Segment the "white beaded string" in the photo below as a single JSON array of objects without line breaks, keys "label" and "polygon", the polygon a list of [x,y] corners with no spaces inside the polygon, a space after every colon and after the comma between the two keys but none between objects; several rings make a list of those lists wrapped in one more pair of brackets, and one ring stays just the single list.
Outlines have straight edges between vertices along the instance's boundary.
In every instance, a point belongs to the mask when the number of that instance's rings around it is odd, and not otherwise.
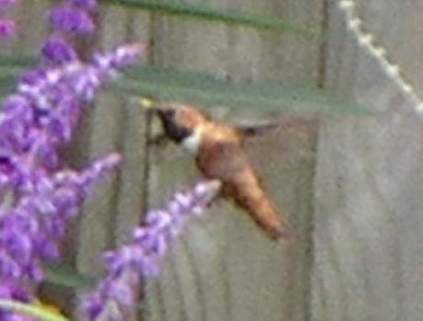
[{"label": "white beaded string", "polygon": [[338,4],[339,8],[344,14],[348,30],[352,32],[356,38],[359,45],[373,56],[378,62],[389,78],[397,84],[399,88],[410,100],[413,105],[416,112],[419,113],[423,113],[423,101],[417,94],[412,85],[403,77],[399,66],[394,64],[388,60],[385,48],[375,45],[373,35],[367,32],[362,29],[362,20],[357,15],[355,8],[355,4],[353,0],[340,0]]}]

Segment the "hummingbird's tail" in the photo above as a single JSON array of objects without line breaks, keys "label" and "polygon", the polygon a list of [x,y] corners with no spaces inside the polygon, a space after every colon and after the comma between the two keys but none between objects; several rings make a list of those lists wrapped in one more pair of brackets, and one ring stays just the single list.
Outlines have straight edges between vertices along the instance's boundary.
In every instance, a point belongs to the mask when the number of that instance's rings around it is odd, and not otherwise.
[{"label": "hummingbird's tail", "polygon": [[286,218],[277,209],[273,202],[268,197],[254,173],[250,175],[243,175],[242,184],[237,184],[231,188],[237,189],[232,191],[233,198],[238,205],[248,211],[251,217],[260,228],[265,231],[268,236],[272,239],[277,240],[281,238],[288,239],[291,235],[291,229]]},{"label": "hummingbird's tail", "polygon": [[290,228],[286,219],[276,208],[272,202],[265,195],[261,198],[259,198],[255,201],[247,204],[247,209],[250,215],[253,219],[267,234],[271,239],[277,240],[281,238],[288,239],[291,235]]}]

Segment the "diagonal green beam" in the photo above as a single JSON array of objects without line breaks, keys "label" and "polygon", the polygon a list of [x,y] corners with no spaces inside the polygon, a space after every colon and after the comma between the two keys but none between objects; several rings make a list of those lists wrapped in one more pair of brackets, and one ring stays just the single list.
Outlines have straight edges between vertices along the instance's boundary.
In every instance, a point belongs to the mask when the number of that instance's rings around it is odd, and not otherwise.
[{"label": "diagonal green beam", "polygon": [[219,10],[203,5],[193,5],[184,3],[177,1],[171,2],[170,0],[161,2],[149,0],[104,0],[112,5],[157,12],[163,14],[180,16],[230,24],[270,30],[275,30],[296,33],[303,36],[310,37],[320,36],[320,33],[288,22],[281,19],[264,16],[249,14],[233,11],[227,11]]}]

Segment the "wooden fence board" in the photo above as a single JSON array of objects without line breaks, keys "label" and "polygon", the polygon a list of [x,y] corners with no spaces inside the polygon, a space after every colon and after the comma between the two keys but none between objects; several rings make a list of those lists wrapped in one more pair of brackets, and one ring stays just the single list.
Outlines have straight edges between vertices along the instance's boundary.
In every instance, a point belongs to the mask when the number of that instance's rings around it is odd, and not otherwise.
[{"label": "wooden fence board", "polygon": [[[335,91],[340,90],[376,111],[385,111],[373,117],[335,118],[323,120],[319,138],[315,196],[314,263],[312,297],[312,320],[416,320],[421,318],[423,285],[419,267],[422,262],[421,209],[423,205],[421,198],[422,188],[422,123],[407,99],[381,70],[372,57],[365,53],[345,28],[340,11],[333,7],[331,11],[326,88]],[[421,48],[423,42],[411,31],[418,28],[415,17],[423,15],[418,1],[401,2],[372,0],[359,2],[359,11],[363,18],[363,28],[373,32],[377,43],[387,48],[388,55],[404,70],[405,77],[415,84],[421,76],[417,67],[420,63],[419,56],[408,54],[408,43],[414,48]],[[422,92],[419,85],[417,91]]]}]

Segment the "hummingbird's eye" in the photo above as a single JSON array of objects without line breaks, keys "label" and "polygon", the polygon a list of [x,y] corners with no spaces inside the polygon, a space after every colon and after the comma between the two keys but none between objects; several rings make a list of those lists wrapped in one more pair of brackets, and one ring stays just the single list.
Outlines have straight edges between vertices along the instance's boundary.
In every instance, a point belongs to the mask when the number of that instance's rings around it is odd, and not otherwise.
[{"label": "hummingbird's eye", "polygon": [[163,109],[158,111],[160,119],[161,119],[164,129],[166,133],[170,138],[176,142],[180,142],[184,139],[191,134],[191,131],[179,122],[177,112],[173,109]]}]

